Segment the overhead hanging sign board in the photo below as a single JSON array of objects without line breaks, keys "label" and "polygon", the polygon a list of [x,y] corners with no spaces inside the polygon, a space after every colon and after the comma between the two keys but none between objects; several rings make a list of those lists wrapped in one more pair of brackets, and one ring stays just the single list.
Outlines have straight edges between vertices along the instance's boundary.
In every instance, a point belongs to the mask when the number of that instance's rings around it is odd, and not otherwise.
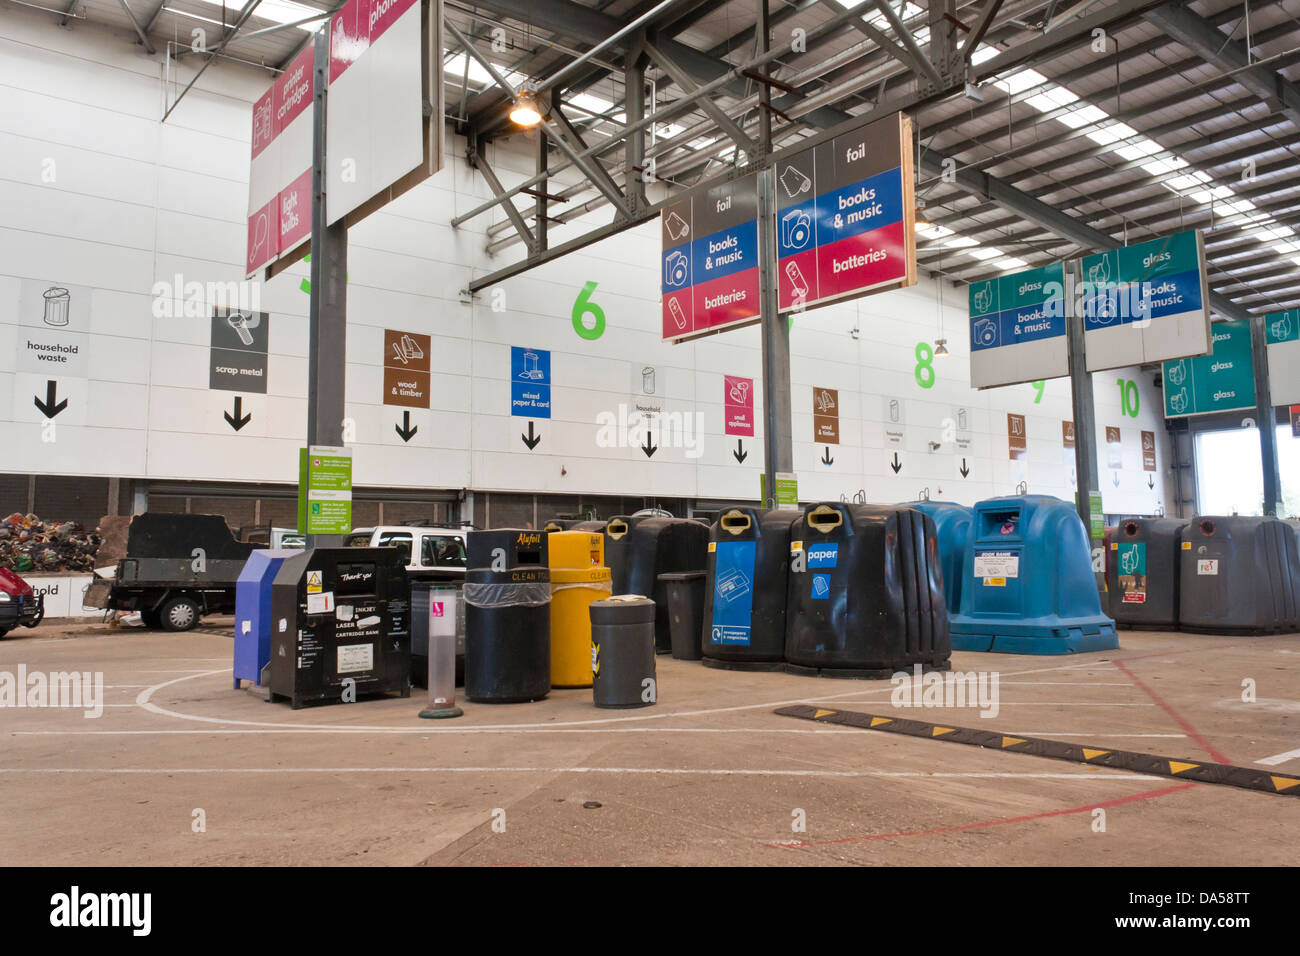
[{"label": "overhead hanging sign board", "polygon": [[312,109],[314,93],[314,53],[309,43],[253,105],[246,252],[246,275],[251,275],[283,258],[295,260],[304,253],[311,231]]},{"label": "overhead hanging sign board", "polygon": [[[350,226],[441,169],[443,139],[442,0],[351,0],[330,19],[326,153],[327,219],[331,225],[346,217]],[[313,151],[314,49],[310,43],[253,106],[252,155],[246,249],[246,275],[263,273],[267,279],[301,259],[310,249]]]},{"label": "overhead hanging sign board", "polygon": [[757,176],[753,174],[712,187],[700,195],[688,196],[664,208],[661,214],[662,258],[661,277],[662,339],[678,342],[757,322],[760,315]]},{"label": "overhead hanging sign board", "polygon": [[971,383],[978,389],[1062,377],[1069,374],[1066,327],[1064,269],[1060,262],[1044,267],[972,283],[968,288],[971,346]]},{"label": "overhead hanging sign board", "polygon": [[1162,373],[1166,418],[1185,417],[1199,414],[1255,408],[1254,374],[1249,322],[1240,321],[1214,324],[1212,354],[1164,362]]},{"label": "overhead hanging sign board", "polygon": [[[441,169],[442,124],[441,42],[442,0],[350,0],[331,18],[327,123],[327,218],[330,225],[357,211],[349,225]],[[430,104],[430,121],[425,121],[425,102]]]},{"label": "overhead hanging sign board", "polygon": [[775,160],[777,208],[778,309],[786,312],[893,288],[916,284],[915,201],[912,160],[913,134],[911,119],[900,113],[867,124],[815,147]]},{"label": "overhead hanging sign board", "polygon": [[1269,314],[1264,317],[1266,336],[1266,348],[1271,398],[1273,405],[1289,405],[1300,403],[1300,309]]},{"label": "overhead hanging sign board", "polygon": [[1193,230],[1085,257],[1080,261],[1087,370],[1095,371],[1207,354],[1210,350],[1210,314],[1204,246],[1200,232]]}]

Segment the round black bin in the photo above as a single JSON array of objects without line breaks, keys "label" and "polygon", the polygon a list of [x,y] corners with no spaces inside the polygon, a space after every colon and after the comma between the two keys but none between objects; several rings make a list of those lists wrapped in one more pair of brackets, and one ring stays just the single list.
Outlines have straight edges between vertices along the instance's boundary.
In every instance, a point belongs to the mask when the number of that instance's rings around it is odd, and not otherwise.
[{"label": "round black bin", "polygon": [[546,568],[520,568],[499,572],[483,569],[467,570],[464,591],[466,611],[465,694],[470,701],[485,703],[512,703],[534,701],[545,697],[550,689],[550,574]]}]

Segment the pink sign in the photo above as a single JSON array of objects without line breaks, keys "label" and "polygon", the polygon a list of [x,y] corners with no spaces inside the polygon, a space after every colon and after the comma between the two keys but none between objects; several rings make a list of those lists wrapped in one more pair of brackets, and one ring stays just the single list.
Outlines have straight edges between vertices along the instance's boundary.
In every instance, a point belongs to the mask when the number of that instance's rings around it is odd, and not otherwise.
[{"label": "pink sign", "polygon": [[724,420],[725,434],[731,436],[753,437],[754,432],[754,410],[753,379],[730,376],[724,376]]},{"label": "pink sign", "polygon": [[434,617],[440,618],[444,616],[444,603],[440,601],[431,602],[431,615]]},{"label": "pink sign", "polygon": [[390,26],[415,4],[417,0],[350,0],[335,16],[331,25],[330,62],[329,76],[331,83],[353,65]]},{"label": "pink sign", "polygon": [[309,238],[311,233],[311,192],[312,172],[309,168],[278,195],[279,214],[280,252],[291,250],[301,242]]}]

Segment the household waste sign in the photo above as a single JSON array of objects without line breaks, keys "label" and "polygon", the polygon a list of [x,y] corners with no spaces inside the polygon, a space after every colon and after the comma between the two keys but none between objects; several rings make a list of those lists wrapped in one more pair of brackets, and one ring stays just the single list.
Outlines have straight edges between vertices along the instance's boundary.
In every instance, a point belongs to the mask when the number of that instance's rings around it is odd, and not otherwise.
[{"label": "household waste sign", "polygon": [[859,295],[874,289],[915,284],[914,194],[911,159],[912,130],[910,120],[898,113],[776,162],[778,277],[778,309],[784,312]]},{"label": "household waste sign", "polygon": [[1214,324],[1212,350],[1210,355],[1164,362],[1162,372],[1166,418],[1254,408],[1256,404],[1249,322],[1240,321]]},{"label": "household waste sign", "polygon": [[755,575],[756,541],[720,541],[709,543],[709,550],[715,553],[715,561],[713,614],[710,624],[712,641],[717,644],[749,647],[751,640],[751,626]]},{"label": "household waste sign", "polygon": [[1087,370],[1095,371],[1206,354],[1210,349],[1210,312],[1203,241],[1199,231],[1192,230],[1082,258],[1080,262]]},{"label": "household waste sign", "polygon": [[697,196],[685,198],[665,207],[661,215],[661,288],[662,338],[667,341],[680,341],[755,322],[760,314],[760,298],[757,220],[758,212],[757,175],[753,174],[734,181],[720,184]]},{"label": "household waste sign", "polygon": [[1065,300],[1065,280],[1063,263],[1055,263],[1044,267],[972,283],[968,287],[971,351],[971,383],[977,389],[1065,376],[1069,374]]},{"label": "household waste sign", "polygon": [[311,446],[300,449],[299,464],[298,512],[298,529],[306,534],[340,535],[351,532],[352,478],[352,449],[344,447]]}]

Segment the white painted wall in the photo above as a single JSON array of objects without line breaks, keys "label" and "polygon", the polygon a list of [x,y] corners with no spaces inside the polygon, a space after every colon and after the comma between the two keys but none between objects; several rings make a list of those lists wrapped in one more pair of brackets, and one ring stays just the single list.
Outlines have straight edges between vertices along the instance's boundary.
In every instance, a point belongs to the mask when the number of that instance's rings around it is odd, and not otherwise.
[{"label": "white painted wall", "polygon": [[[0,11],[0,461],[4,471],[292,482],[305,429],[307,304],[303,265],[261,287],[262,308],[271,314],[268,393],[242,398],[252,421],[237,435],[223,420],[234,394],[207,389],[209,320],[152,317],[152,288],[157,280],[226,281],[242,279],[251,103],[269,81],[266,73],[222,63],[213,66],[164,125],[162,67],[123,36],[86,26],[60,30],[49,17]],[[484,254],[484,229],[503,218],[495,211],[453,231],[448,220],[491,195],[452,141],[446,169],[352,231],[349,257],[347,414],[356,421],[356,484],[727,498],[756,498],[763,432],[761,414],[743,466],[733,459],[737,440],[721,437],[723,374],[753,377],[762,403],[759,333],[754,327],[675,347],[659,341],[658,224],[633,229],[504,283],[465,305],[458,290],[520,254],[516,245],[493,261]],[[1022,479],[1032,492],[1072,497],[1070,466],[1062,454],[1061,421],[1071,417],[1068,380],[1049,381],[1040,399],[1029,385],[975,392],[969,386],[965,290],[926,281],[914,287],[798,315],[791,336],[796,471],[803,500],[851,496],[860,488],[875,503],[911,499],[927,487],[932,497],[967,502],[1011,492]],[[1132,370],[1095,376],[1105,511],[1150,513],[1169,497],[1162,481],[1168,455],[1158,392],[1147,377]],[[70,400],[51,437],[31,399],[45,392],[44,375],[17,371],[18,290],[27,279],[89,290],[85,376],[59,376],[59,397]],[[652,365],[665,410],[703,414],[702,454],[662,445],[649,462],[638,447],[597,448],[596,415],[630,402],[644,366]],[[432,335],[432,411],[411,411],[418,434],[404,445],[393,429],[403,410],[381,404],[384,328]],[[520,439],[527,420],[509,416],[510,346],[551,349],[554,384],[552,421],[537,423],[543,441],[530,453]],[[841,441],[827,467],[812,440],[812,387],[839,388]],[[605,334],[593,342],[576,335],[570,317],[575,298],[588,280],[608,320]],[[530,175],[531,145],[520,136],[488,157],[507,185]],[[927,390],[916,383],[914,348],[942,331],[953,354],[935,361],[936,382]],[[883,430],[890,399],[902,402],[906,434],[897,477]],[[1029,460],[1012,463],[1007,452],[1007,411],[1027,415]],[[943,424],[960,406],[970,409],[971,445],[963,454],[944,439]],[[1124,461],[1117,488],[1105,461],[1104,428],[1107,423],[1123,430]],[[1141,428],[1157,433],[1157,486],[1148,491],[1139,445]],[[1141,397],[1138,419],[1121,418],[1117,377],[1138,379]],[[610,219],[603,209],[552,235],[553,242]],[[971,475],[957,474],[964,454]]]}]

